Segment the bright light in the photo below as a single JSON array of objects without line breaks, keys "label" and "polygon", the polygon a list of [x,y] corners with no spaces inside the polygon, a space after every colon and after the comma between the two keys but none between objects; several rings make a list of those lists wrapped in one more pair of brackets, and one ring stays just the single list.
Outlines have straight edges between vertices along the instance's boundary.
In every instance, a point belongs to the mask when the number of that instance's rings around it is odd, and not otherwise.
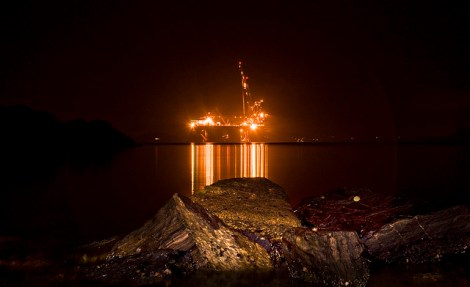
[{"label": "bright light", "polygon": [[212,118],[210,117],[208,117],[203,121],[204,125],[213,125],[214,123]]},{"label": "bright light", "polygon": [[[227,117],[219,114],[206,113],[205,116],[201,117],[197,120],[190,121],[189,125],[194,133],[197,129],[198,131],[203,141],[208,141],[208,134],[207,130],[203,129],[198,130],[200,127],[223,127],[236,128],[240,129],[241,137],[241,141],[251,141],[248,137],[248,132],[258,130],[257,133],[262,132],[257,128],[262,126],[261,130],[265,126],[265,122],[269,115],[262,110],[262,106],[263,100],[255,100],[251,98],[248,81],[249,77],[245,75],[242,69],[242,62],[239,60],[239,67],[241,78],[241,84],[243,91],[243,115]],[[225,131],[222,138],[227,139]]]}]

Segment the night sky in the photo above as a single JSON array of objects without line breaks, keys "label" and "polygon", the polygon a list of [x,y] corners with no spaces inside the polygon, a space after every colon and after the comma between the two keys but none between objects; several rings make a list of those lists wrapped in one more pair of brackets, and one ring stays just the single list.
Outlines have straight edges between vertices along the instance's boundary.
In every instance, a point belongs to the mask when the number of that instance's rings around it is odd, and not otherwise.
[{"label": "night sky", "polygon": [[36,109],[50,112],[62,121],[82,118],[87,120],[103,119],[130,136],[139,139],[156,136],[182,136],[186,130],[185,122],[210,110],[232,115],[241,113],[241,88],[237,63],[244,60],[253,95],[264,99],[266,111],[271,115],[273,131],[315,137],[396,138],[417,138],[445,136],[455,133],[458,127],[470,124],[470,77],[469,4],[423,1],[303,1],[290,2],[266,1],[254,3],[220,1],[213,3],[198,1],[176,4],[168,1],[11,1],[15,3],[1,4],[0,105],[24,104]]}]

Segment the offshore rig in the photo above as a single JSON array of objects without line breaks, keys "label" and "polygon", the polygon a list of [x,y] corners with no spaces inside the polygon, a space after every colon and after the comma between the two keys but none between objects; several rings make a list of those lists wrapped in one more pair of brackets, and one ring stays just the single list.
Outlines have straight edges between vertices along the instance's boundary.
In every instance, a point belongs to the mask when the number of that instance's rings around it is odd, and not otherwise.
[{"label": "offshore rig", "polygon": [[189,124],[191,130],[194,136],[196,141],[209,142],[261,142],[266,140],[264,128],[266,119],[269,116],[262,109],[263,100],[255,100],[250,93],[248,82],[248,78],[243,71],[242,62],[239,60],[238,65],[241,77],[242,93],[242,106],[243,114],[238,116],[230,116],[216,115],[209,112],[204,116],[196,120],[191,120]]}]

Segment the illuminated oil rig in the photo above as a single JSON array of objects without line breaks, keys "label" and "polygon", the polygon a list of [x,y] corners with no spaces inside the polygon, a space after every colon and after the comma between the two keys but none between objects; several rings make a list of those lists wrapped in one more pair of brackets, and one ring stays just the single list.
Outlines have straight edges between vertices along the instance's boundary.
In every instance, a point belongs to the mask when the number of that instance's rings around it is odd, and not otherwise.
[{"label": "illuminated oil rig", "polygon": [[242,116],[225,116],[208,113],[203,117],[196,120],[191,120],[189,124],[192,131],[200,141],[207,142],[245,142],[264,141],[264,131],[265,121],[268,115],[262,110],[263,100],[254,100],[249,90],[248,79],[243,70],[241,60],[238,64],[241,76],[243,111]]}]

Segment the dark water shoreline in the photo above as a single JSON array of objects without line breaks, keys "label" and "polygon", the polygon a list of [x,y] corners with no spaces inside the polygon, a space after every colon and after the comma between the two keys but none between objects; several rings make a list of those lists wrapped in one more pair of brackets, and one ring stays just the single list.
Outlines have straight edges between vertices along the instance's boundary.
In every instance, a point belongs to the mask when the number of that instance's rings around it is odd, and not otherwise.
[{"label": "dark water shoreline", "polygon": [[[51,241],[46,238],[28,240],[18,237],[0,237],[0,283],[4,286],[59,286],[97,286],[96,282],[88,281],[77,275],[83,272],[98,259],[91,254],[87,257],[82,257],[82,253],[77,248],[80,244],[65,244],[58,241]],[[470,268],[468,264],[470,258],[468,252],[458,255],[446,256],[435,262],[416,264],[382,264],[374,262],[371,267],[370,278],[366,286],[469,286],[470,281],[469,274]],[[266,272],[227,272],[197,271],[188,275],[175,273],[163,282],[161,286],[186,286],[190,281],[192,286],[209,286],[222,284],[226,286],[251,286],[255,284],[259,286],[310,286],[310,284],[299,280],[290,278],[287,274],[281,274]]]},{"label": "dark water shoreline", "polygon": [[[65,165],[43,178],[6,185],[9,179],[3,179],[2,206],[0,236],[2,236],[0,254],[4,260],[14,253],[19,262],[26,257],[43,259],[47,263],[52,256],[54,264],[62,260],[79,245],[128,232],[141,224],[155,213],[163,203],[175,193],[191,194],[190,143],[154,143],[121,150],[106,162],[77,166]],[[463,144],[409,143],[296,143],[267,143],[269,157],[267,177],[284,187],[293,206],[306,197],[317,196],[330,190],[348,187],[365,187],[382,194],[393,194],[427,200],[432,208],[452,205],[457,203],[469,205],[470,153],[468,146]],[[468,254],[461,258],[449,258],[442,267],[434,265],[427,267],[401,267],[377,266],[368,286],[380,286],[381,279],[403,286],[413,284],[444,286],[455,276],[459,281],[452,281],[459,286],[468,281],[468,268],[464,267],[468,260]],[[233,144],[219,144],[221,150],[231,154]],[[33,272],[33,281],[41,277]],[[17,286],[14,280],[5,286]],[[20,271],[17,279],[21,281],[22,276]],[[404,280],[393,278],[394,274]],[[204,148],[207,144],[195,145]]]},{"label": "dark water shoreline", "polygon": [[[117,227],[112,218],[122,222],[125,230],[146,219],[174,193],[191,194],[191,185],[198,186],[192,181],[207,180],[207,166],[198,167],[201,178],[193,178],[191,164],[191,144],[176,143],[168,144],[157,143],[150,145],[142,145],[122,150],[104,162],[95,162],[77,166],[66,164],[39,178],[35,176],[29,180],[27,173],[15,180],[3,178],[1,222],[10,221],[15,216],[33,224],[55,220],[41,217],[41,211],[45,208],[63,216],[58,217],[73,222],[72,228],[77,228],[81,221],[90,226],[106,226],[108,222]],[[419,144],[415,143],[399,144],[373,143],[366,144],[348,143],[267,143],[265,151],[267,158],[265,176],[284,187],[289,197],[289,202],[294,206],[305,198],[341,188],[368,188],[375,192],[417,198],[448,205],[457,203],[469,205],[470,199],[470,149],[465,145]],[[244,174],[225,170],[235,167],[224,164],[225,160],[208,170],[214,173],[211,180],[240,176]],[[214,164],[218,153],[232,157],[239,147],[249,147],[253,144],[209,144],[214,146]],[[89,233],[106,234],[98,227],[91,228]],[[122,212],[131,214],[135,219],[129,220]],[[199,144],[194,146],[203,150],[207,144]],[[4,233],[6,224],[1,224],[0,233]],[[200,182],[203,187],[206,182]]]}]

